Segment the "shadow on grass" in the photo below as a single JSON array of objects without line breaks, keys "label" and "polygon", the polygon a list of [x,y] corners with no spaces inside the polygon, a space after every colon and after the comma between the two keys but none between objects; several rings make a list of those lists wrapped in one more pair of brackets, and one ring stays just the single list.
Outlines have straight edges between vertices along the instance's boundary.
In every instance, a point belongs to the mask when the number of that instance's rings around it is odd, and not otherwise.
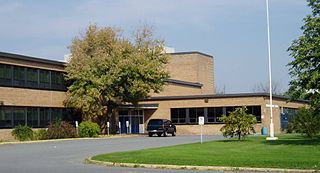
[{"label": "shadow on grass", "polygon": [[279,140],[271,141],[261,141],[264,143],[270,145],[320,145],[320,136],[317,136],[312,139],[302,136],[292,136],[288,137],[282,139],[280,136]]}]

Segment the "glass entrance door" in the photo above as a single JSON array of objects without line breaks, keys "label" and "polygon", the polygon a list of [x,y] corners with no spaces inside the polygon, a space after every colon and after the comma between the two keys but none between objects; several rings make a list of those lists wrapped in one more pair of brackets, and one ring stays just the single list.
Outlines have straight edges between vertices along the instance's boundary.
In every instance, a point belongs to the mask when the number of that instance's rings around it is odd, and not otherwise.
[{"label": "glass entrance door", "polygon": [[[124,114],[119,114],[119,121],[121,125],[121,133],[125,133],[128,134],[132,133],[133,134],[144,133],[143,129],[144,125],[144,119],[143,112],[142,110],[136,111],[137,110],[133,110],[131,111],[120,111],[122,112],[126,114]],[[126,121],[130,122],[129,123],[129,127],[126,126]]]}]

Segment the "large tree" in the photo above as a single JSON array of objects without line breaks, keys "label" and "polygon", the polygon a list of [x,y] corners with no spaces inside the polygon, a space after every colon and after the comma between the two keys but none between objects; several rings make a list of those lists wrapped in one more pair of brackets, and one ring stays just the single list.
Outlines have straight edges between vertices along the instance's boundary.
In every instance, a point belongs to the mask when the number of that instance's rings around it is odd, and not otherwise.
[{"label": "large tree", "polygon": [[312,14],[308,15],[304,20],[304,24],[301,28],[304,34],[294,41],[288,50],[290,54],[294,59],[293,61],[288,64],[291,77],[294,79],[290,83],[290,87],[288,93],[293,98],[311,99],[311,104],[314,108],[319,109],[320,105],[320,54],[320,0],[307,0],[309,6],[312,10]]},{"label": "large tree", "polygon": [[116,120],[118,105],[128,103],[137,104],[140,99],[148,98],[151,92],[160,92],[166,80],[169,76],[164,67],[168,60],[167,54],[163,54],[163,40],[154,39],[152,33],[147,26],[135,33],[133,39],[122,36],[119,29],[108,27],[99,28],[94,25],[90,25],[84,34],[79,37],[74,38],[70,47],[71,55],[71,59],[66,68],[66,79],[72,82],[67,92],[66,106],[74,108],[81,111],[84,120],[93,121],[98,123],[103,131],[106,127],[106,122],[110,121],[112,125],[112,132],[115,133],[117,129]]}]

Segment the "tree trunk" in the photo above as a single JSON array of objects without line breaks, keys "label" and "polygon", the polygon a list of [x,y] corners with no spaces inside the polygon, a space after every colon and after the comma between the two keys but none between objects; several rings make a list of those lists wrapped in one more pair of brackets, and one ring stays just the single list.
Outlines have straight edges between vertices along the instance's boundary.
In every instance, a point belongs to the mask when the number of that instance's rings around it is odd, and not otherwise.
[{"label": "tree trunk", "polygon": [[106,129],[107,131],[107,122],[109,118],[108,117],[108,111],[106,110],[104,110],[102,114],[102,116],[98,116],[96,121],[99,125],[101,130],[101,134],[105,134],[107,133]]},{"label": "tree trunk", "polygon": [[109,132],[112,134],[116,134],[118,130],[119,126],[118,128],[118,120],[117,122],[118,118],[118,112],[117,108],[113,108],[111,114],[112,114],[110,120],[111,131]]}]

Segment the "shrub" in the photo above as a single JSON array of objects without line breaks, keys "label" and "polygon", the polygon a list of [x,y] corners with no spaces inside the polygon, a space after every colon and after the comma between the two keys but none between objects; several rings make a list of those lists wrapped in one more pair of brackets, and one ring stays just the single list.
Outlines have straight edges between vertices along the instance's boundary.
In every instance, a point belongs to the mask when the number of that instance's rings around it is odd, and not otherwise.
[{"label": "shrub", "polygon": [[223,115],[220,119],[221,121],[225,123],[225,124],[220,130],[223,134],[223,136],[228,137],[228,136],[232,137],[237,136],[238,140],[243,139],[251,132],[255,133],[254,124],[257,124],[256,117],[250,114],[246,113],[247,109],[246,107],[242,107],[240,108],[236,108],[235,111],[231,112],[229,116]]},{"label": "shrub", "polygon": [[33,136],[33,140],[43,140],[48,139],[48,134],[46,130],[42,129],[39,130],[35,131],[34,130]]},{"label": "shrub", "polygon": [[289,126],[288,128],[292,131],[296,131],[294,132],[305,134],[307,137],[312,138],[320,132],[320,115],[317,111],[312,108],[300,108],[297,113],[297,114],[289,124]]},{"label": "shrub", "polygon": [[33,138],[33,132],[31,128],[27,126],[17,125],[11,133],[15,138],[16,139],[20,141],[32,140]]},{"label": "shrub", "polygon": [[76,129],[70,124],[68,122],[62,121],[56,121],[51,123],[50,123],[48,127],[47,134],[48,139],[55,139],[68,138],[72,138],[77,137]]},{"label": "shrub", "polygon": [[82,137],[97,137],[100,133],[101,130],[98,124],[97,123],[89,122],[82,122],[81,124],[80,122],[79,129],[79,136]]}]

